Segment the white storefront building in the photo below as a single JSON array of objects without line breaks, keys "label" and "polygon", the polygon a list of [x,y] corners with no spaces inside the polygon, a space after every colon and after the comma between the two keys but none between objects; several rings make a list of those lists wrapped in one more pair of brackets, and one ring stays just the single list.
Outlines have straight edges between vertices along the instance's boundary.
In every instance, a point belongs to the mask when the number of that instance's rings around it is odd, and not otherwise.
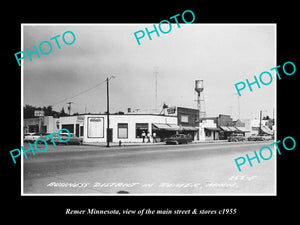
[{"label": "white storefront building", "polygon": [[[175,133],[179,130],[179,126],[177,124],[177,116],[155,115],[145,114],[112,114],[109,116],[110,122],[109,126],[111,135],[110,140],[112,142],[141,142],[142,140],[141,134],[143,131],[148,132],[152,135],[154,131],[155,131],[159,140],[166,132]],[[53,131],[56,132],[60,129],[65,128],[79,137],[83,138],[83,143],[88,143],[107,142],[107,114],[87,114],[84,115],[61,117],[56,120],[56,125]]]}]

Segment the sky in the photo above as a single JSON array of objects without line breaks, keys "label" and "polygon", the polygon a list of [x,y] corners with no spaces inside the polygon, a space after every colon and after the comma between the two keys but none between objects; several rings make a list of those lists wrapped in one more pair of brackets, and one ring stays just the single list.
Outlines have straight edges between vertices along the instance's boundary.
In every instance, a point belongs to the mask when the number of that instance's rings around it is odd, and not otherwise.
[{"label": "sky", "polygon": [[[23,51],[27,48],[29,52],[34,51],[34,45],[38,47],[41,42],[48,41],[52,44],[52,52],[47,55],[40,54],[40,59],[34,53],[31,62],[27,56],[22,62],[23,72],[23,104],[38,106],[44,106],[53,105],[53,110],[60,111],[63,106],[67,113],[67,102],[73,102],[71,113],[78,112],[102,113],[106,111],[106,87],[105,78],[112,76],[116,77],[110,80],[110,112],[127,111],[127,109],[155,109],[155,97],[156,83],[154,71],[157,70],[157,106],[160,110],[164,102],[169,106],[197,108],[196,101],[195,80],[199,79],[204,81],[204,93],[206,117],[218,116],[220,114],[229,114],[236,120],[238,116],[238,101],[240,106],[240,118],[259,118],[259,111],[263,110],[263,115],[273,116],[273,109],[275,109],[276,85],[275,72],[269,70],[276,66],[276,27],[272,24],[186,24],[182,22],[179,29],[176,24],[172,24],[172,30],[166,34],[160,33],[159,38],[155,33],[151,33],[152,41],[146,36],[140,40],[141,46],[137,42],[133,33],[140,30],[153,29],[153,24],[67,24],[61,25],[23,24]],[[261,85],[260,89],[253,85],[253,93],[247,88],[241,92],[242,96],[238,97],[234,85],[247,79],[254,82],[254,74],[258,77],[262,71],[269,71],[273,76],[273,82],[268,86]],[[67,46],[61,38],[66,31],[72,31],[76,37],[75,43]],[[57,39],[62,49],[57,48],[55,41],[49,39],[57,35],[61,36]],[[72,36],[68,34],[66,38],[67,42],[72,41]],[[42,48],[46,53],[49,49],[46,43]],[[167,31],[167,26],[162,28]]]}]

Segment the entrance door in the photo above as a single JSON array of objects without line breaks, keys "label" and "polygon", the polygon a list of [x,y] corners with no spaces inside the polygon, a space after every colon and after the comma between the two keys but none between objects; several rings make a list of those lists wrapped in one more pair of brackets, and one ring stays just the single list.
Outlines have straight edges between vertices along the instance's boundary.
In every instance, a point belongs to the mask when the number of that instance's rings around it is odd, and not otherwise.
[{"label": "entrance door", "polygon": [[79,138],[79,124],[76,124],[75,134],[77,138],[78,136]]}]

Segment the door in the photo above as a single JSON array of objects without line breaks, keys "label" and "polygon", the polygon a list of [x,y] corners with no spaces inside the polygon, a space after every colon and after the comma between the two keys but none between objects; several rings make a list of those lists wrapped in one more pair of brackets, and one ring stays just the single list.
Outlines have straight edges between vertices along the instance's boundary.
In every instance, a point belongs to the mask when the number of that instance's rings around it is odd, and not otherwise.
[{"label": "door", "polygon": [[79,138],[79,124],[76,124],[75,134],[77,138],[78,136]]}]

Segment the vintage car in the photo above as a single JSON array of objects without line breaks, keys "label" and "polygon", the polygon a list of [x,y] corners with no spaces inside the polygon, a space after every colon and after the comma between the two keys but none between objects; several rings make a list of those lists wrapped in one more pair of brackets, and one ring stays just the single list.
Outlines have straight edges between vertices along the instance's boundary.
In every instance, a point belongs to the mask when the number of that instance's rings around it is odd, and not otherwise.
[{"label": "vintage car", "polygon": [[249,141],[264,141],[264,140],[263,136],[255,135],[256,134],[252,135],[246,139]]},{"label": "vintage car", "polygon": [[23,141],[26,142],[34,142],[41,137],[41,134],[35,133],[27,133],[29,134],[25,134],[24,137]]},{"label": "vintage car", "polygon": [[193,141],[193,138],[191,136],[183,134],[175,134],[170,137],[165,139],[166,144],[186,144]]},{"label": "vintage car", "polygon": [[244,141],[245,139],[244,135],[242,134],[236,133],[238,134],[233,134],[228,137],[227,139],[229,142],[233,142]]},{"label": "vintage car", "polygon": [[[70,145],[73,144],[78,145],[82,144],[82,138],[77,137],[75,134],[71,133],[71,136],[69,140],[69,134],[67,133],[60,133],[60,139],[64,140],[64,141],[68,140],[67,142],[63,142],[58,138],[58,134],[57,133],[53,135],[52,134],[53,141],[54,141],[56,145],[62,144],[66,144]],[[50,144],[54,144],[53,143],[50,136],[46,137],[46,136],[50,134],[47,134],[42,136],[40,137],[44,139]],[[42,141],[39,143],[43,143]]]}]

